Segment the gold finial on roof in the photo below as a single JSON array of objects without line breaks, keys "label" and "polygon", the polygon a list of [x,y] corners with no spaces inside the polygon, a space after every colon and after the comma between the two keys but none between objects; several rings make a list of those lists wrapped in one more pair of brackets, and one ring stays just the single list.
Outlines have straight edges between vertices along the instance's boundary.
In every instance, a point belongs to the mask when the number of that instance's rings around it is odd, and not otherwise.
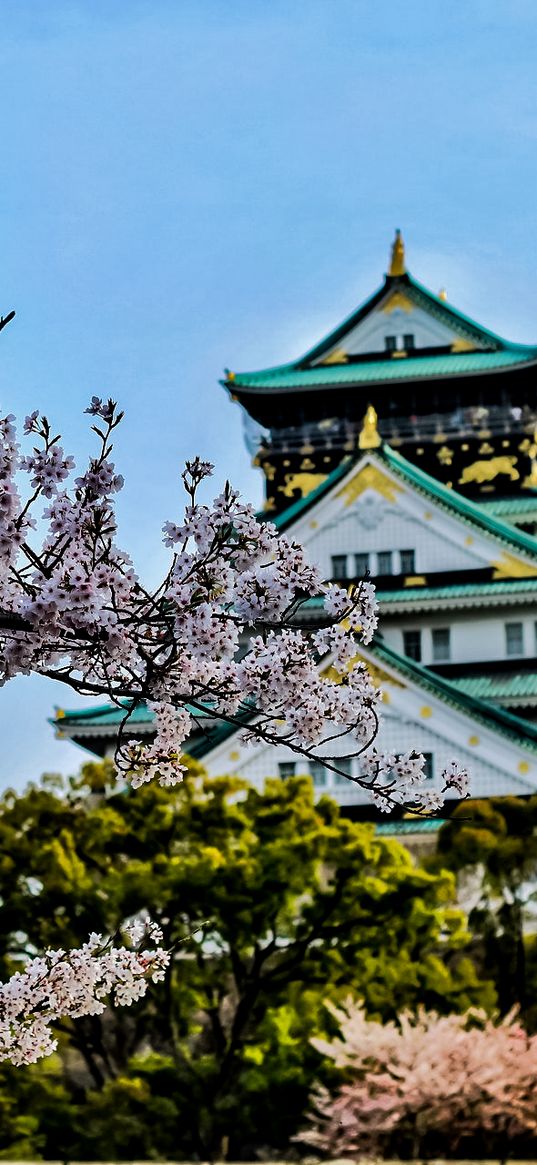
[{"label": "gold finial on roof", "polygon": [[405,260],[405,252],[404,243],[399,229],[396,229],[395,238],[392,245],[390,266],[388,274],[392,277],[404,275],[406,271]]},{"label": "gold finial on roof", "polygon": [[438,294],[438,298],[443,301],[447,301],[448,295],[447,297],[447,292],[446,288],[442,287],[439,292]]},{"label": "gold finial on roof", "polygon": [[381,438],[378,429],[378,418],[375,408],[369,404],[364,418],[362,428],[359,435],[358,445],[360,449],[369,449],[378,447],[381,443]]}]

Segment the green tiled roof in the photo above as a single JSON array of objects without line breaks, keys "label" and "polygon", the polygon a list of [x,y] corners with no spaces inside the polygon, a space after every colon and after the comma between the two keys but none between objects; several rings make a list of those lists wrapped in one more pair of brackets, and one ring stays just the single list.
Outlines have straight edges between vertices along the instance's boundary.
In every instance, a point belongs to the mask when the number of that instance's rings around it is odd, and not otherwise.
[{"label": "green tiled roof", "polygon": [[463,676],[450,680],[452,685],[466,694],[482,700],[523,700],[528,698],[537,697],[537,672],[521,673]]},{"label": "green tiled roof", "polygon": [[502,516],[517,514],[522,516],[526,514],[537,512],[537,492],[533,492],[527,496],[515,498],[492,499],[485,501],[480,501],[479,506],[486,512]]},{"label": "green tiled roof", "polygon": [[[105,729],[119,727],[123,720],[129,703],[125,701],[121,708],[111,704],[94,707],[67,711],[62,709],[58,709],[54,718],[50,718],[49,722],[61,730],[63,726],[71,728],[81,727],[79,728]],[[146,703],[142,702],[134,710],[129,719],[129,725],[151,725],[154,719],[154,713],[149,710]],[[207,714],[195,709],[197,719]]]},{"label": "green tiled roof", "polygon": [[536,578],[518,579],[493,582],[463,583],[435,587],[427,586],[415,586],[393,590],[377,591],[377,598],[380,604],[388,608],[391,604],[403,602],[415,603],[431,601],[446,601],[451,599],[482,598],[491,599],[524,595],[528,592],[537,592],[537,576]]},{"label": "green tiled roof", "polygon": [[[399,277],[387,277],[383,285],[363,304],[297,361],[258,371],[228,374],[222,383],[232,391],[236,388],[251,390],[257,393],[359,384],[390,382],[411,379],[446,377],[487,373],[537,361],[537,347],[509,342],[476,322],[432,293],[407,273]],[[477,350],[418,356],[385,358],[382,354],[377,358],[351,363],[317,364],[325,353],[344,343],[345,337],[395,290],[399,290],[417,306],[452,329],[456,334],[474,344]]]},{"label": "green tiled roof", "polygon": [[[450,489],[410,462],[386,443],[366,455],[383,461],[400,479],[418,489],[421,493],[437,502],[451,513],[455,513],[467,523],[518,550],[537,561],[537,539],[501,520],[483,509],[480,504],[464,497],[454,490]],[[278,529],[284,530],[333,488],[365,455],[357,453],[354,459],[341,463],[319,486],[271,520]]]},{"label": "green tiled roof", "polygon": [[[120,707],[110,704],[68,711],[57,709],[55,718],[50,720],[56,727],[83,725],[105,728],[119,726],[124,718],[129,705],[127,700]],[[130,718],[130,724],[151,722],[154,717],[145,704],[137,705]]]},{"label": "green tiled roof", "polygon": [[[58,710],[55,718],[50,718],[49,722],[61,733],[63,729],[67,729],[66,735],[88,741],[93,737],[113,738],[115,732],[121,725],[128,705],[126,700],[122,709],[110,704],[96,707],[70,711]],[[216,721],[213,726],[208,727],[206,733],[201,733],[188,743],[188,754],[195,758],[201,757],[208,751],[222,742],[236,731],[236,726]],[[142,728],[148,733],[156,717],[143,701],[134,711],[129,721],[134,732]],[[191,711],[198,720],[210,714],[187,706],[187,710]]]},{"label": "green tiled roof", "polygon": [[445,823],[444,819],[429,818],[420,820],[419,819],[388,822],[384,822],[376,824],[375,829],[378,834],[393,835],[404,835],[420,833],[423,834],[433,834],[439,831]]},{"label": "green tiled roof", "polygon": [[359,384],[370,384],[405,380],[428,379],[484,373],[537,361],[537,347],[525,347],[489,352],[471,352],[371,360],[354,363],[322,365],[306,369],[297,368],[294,364],[283,365],[257,372],[236,373],[232,383],[234,388],[245,388],[271,392],[295,389],[318,388]]}]

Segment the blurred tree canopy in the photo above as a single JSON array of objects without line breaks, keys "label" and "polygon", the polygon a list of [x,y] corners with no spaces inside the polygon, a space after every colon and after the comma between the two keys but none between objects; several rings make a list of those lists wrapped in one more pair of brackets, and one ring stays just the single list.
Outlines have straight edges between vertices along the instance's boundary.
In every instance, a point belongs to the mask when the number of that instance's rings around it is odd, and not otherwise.
[{"label": "blurred tree canopy", "polygon": [[[468,939],[463,913],[454,906],[454,875],[417,868],[407,851],[396,842],[376,836],[374,826],[353,823],[326,797],[315,803],[310,779],[270,780],[262,793],[234,778],[208,779],[194,762],[183,784],[169,791],[150,784],[132,793],[117,786],[110,763],[86,763],[77,779],[46,778],[20,795],[7,792],[0,803],[0,961],[6,978],[22,956],[48,946],[79,946],[92,930],[110,932],[145,908],[164,930],[165,945],[176,948],[167,978],[134,1007],[62,1024],[58,1055],[30,1069],[1,1068],[0,1156],[75,1159],[207,1158],[227,1151],[232,1158],[251,1157],[261,1147],[283,1150],[301,1123],[312,1081],[319,1076],[319,1057],[308,1041],[335,1033],[323,1000],[340,1001],[350,994],[364,1000],[368,1015],[384,1019],[421,1004],[444,1013],[477,1004],[492,1007],[495,999],[491,984],[480,980],[466,951]],[[327,1062],[322,1069],[327,1080],[334,1068]]]},{"label": "blurred tree canopy", "polygon": [[537,942],[536,880],[537,868],[537,796],[527,798],[493,797],[484,801],[468,801],[457,807],[450,821],[440,829],[437,851],[425,864],[430,871],[448,868],[460,876],[461,890],[474,900],[469,913],[469,924],[481,952],[481,962],[495,982],[500,1010],[504,1015],[515,1005],[519,1006],[527,1026],[532,1030],[537,1030]]}]

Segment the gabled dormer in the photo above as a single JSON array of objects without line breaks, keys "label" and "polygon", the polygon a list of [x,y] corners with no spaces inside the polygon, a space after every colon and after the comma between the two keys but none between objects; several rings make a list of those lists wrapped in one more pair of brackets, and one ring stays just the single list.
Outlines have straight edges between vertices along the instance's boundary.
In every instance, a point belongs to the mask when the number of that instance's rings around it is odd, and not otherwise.
[{"label": "gabled dormer", "polygon": [[519,346],[510,344],[449,305],[445,290],[435,295],[423,286],[406,270],[405,249],[399,229],[393,242],[390,266],[382,285],[360,308],[304,356],[301,363],[304,369],[363,361],[369,359],[394,359],[454,353],[515,351]]}]

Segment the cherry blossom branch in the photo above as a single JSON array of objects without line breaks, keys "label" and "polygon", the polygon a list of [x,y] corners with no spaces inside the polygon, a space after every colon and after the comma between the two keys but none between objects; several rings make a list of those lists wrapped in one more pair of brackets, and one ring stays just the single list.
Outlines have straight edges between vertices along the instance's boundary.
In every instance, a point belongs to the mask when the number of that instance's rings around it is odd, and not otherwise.
[{"label": "cherry blossom branch", "polygon": [[51,1028],[60,1020],[102,1014],[108,1001],[120,1006],[128,1006],[145,995],[148,983],[162,980],[171,954],[161,949],[162,933],[159,927],[149,920],[136,920],[122,928],[122,933],[132,944],[131,949],[115,945],[118,936],[106,939],[101,934],[92,934],[82,948],[70,952],[48,949],[43,955],[29,960],[22,971],[17,972],[5,983],[0,985],[0,1061],[8,1060],[16,1066],[33,1063],[54,1051],[57,1043]]},{"label": "cherry blossom branch", "polygon": [[[153,591],[141,582],[128,555],[116,545],[115,496],[124,484],[111,459],[113,434],[124,416],[113,401],[94,397],[88,409],[99,445],[85,472],[75,477],[74,459],[66,455],[47,418],[35,412],[25,419],[24,434],[36,441],[30,455],[20,454],[12,415],[0,420],[0,682],[30,671],[49,676],[80,693],[105,696],[125,710],[116,748],[116,767],[136,787],[153,778],[168,786],[182,778],[184,745],[195,726],[190,707],[241,729],[245,741],[283,745],[306,760],[316,760],[367,791],[383,809],[405,802],[418,809],[437,807],[438,795],[415,790],[423,780],[423,759],[413,752],[386,760],[370,750],[378,731],[381,698],[359,657],[359,642],[369,643],[378,621],[374,589],[368,579],[349,591],[325,582],[307,561],[303,549],[257,517],[228,482],[210,507],[198,503],[198,487],[212,472],[212,466],[196,457],[181,474],[188,501],[182,521],[163,524],[164,543],[170,550],[170,565]],[[126,738],[130,719],[142,700],[154,711],[156,732],[150,745]],[[347,757],[360,757],[360,774],[351,776],[323,756],[329,743],[348,736]],[[320,597],[323,605],[314,624],[305,603]]]}]

